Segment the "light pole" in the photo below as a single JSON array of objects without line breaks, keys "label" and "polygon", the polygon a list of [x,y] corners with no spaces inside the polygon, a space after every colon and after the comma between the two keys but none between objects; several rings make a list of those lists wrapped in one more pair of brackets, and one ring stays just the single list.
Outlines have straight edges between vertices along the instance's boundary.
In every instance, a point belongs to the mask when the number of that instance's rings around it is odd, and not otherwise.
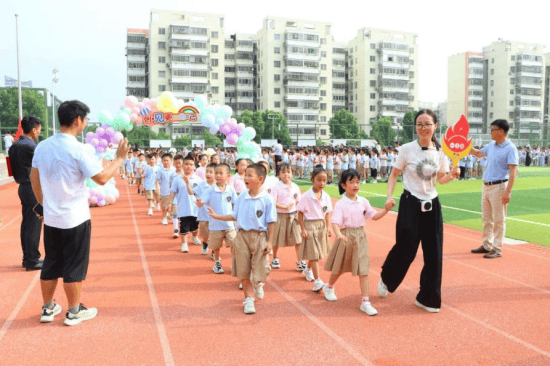
[{"label": "light pole", "polygon": [[274,114],[269,114],[268,117],[268,119],[270,119],[272,123],[272,141],[274,138],[274,120],[278,118],[278,116]]},{"label": "light pole", "polygon": [[53,130],[53,134],[57,133],[56,132],[55,127],[55,98],[53,90],[54,86],[54,83],[56,83],[60,80],[57,77],[58,71],[55,67],[53,71],[52,70],[53,75],[52,84],[52,89],[51,93],[52,97],[52,118]]}]

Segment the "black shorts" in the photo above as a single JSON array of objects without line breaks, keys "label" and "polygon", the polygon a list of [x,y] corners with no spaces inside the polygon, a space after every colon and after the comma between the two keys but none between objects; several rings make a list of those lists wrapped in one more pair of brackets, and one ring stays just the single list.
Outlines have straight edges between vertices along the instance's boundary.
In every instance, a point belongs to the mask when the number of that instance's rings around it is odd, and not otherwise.
[{"label": "black shorts", "polygon": [[180,229],[180,234],[184,235],[190,232],[194,232],[198,230],[198,224],[197,217],[193,216],[187,216],[185,217],[179,217]]},{"label": "black shorts", "polygon": [[45,257],[41,274],[41,280],[53,280],[62,277],[65,283],[79,282],[85,280],[87,273],[89,261],[91,230],[91,221],[89,220],[73,228],[67,229],[61,229],[44,225],[44,239]]}]

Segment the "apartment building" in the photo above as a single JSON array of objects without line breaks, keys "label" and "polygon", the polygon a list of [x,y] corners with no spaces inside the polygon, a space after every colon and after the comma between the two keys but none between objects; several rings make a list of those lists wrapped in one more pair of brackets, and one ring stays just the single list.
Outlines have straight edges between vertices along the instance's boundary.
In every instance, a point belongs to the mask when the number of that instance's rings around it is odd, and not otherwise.
[{"label": "apartment building", "polygon": [[148,65],[148,54],[147,50],[148,44],[148,30],[144,29],[127,29],[127,44],[126,48],[127,66],[127,80],[126,95],[134,95],[140,100],[149,96],[147,71]]},{"label": "apartment building", "polygon": [[550,79],[550,52],[545,55],[546,64],[545,71],[544,96],[543,122],[543,133],[542,138],[547,140],[550,139]]},{"label": "apartment building", "polygon": [[237,33],[226,37],[224,44],[224,68],[225,104],[229,106],[233,109],[233,113],[240,116],[244,110],[254,111],[258,108],[256,104],[257,97],[256,92],[257,66],[256,58],[257,48],[257,43],[254,35]]},{"label": "apartment building", "polygon": [[391,117],[392,121],[396,126],[402,123],[405,113],[410,110],[416,110],[418,106],[418,59],[417,34],[411,33],[369,28],[362,28],[358,32],[356,37],[348,43],[348,107],[350,112],[354,114],[365,131],[370,133],[371,125],[380,117]]},{"label": "apartment building", "polygon": [[478,52],[466,52],[453,55],[448,58],[448,85],[447,116],[449,124],[452,124],[459,120],[461,115],[465,115],[469,121],[471,133],[477,134],[486,133],[487,120],[486,111],[487,95],[486,91],[487,79],[487,74],[485,58],[485,54]]},{"label": "apartment building", "polygon": [[433,111],[435,112],[440,126],[448,126],[455,123],[458,119],[455,121],[448,121],[447,118],[447,102],[440,102],[439,104],[438,102],[436,109]]}]

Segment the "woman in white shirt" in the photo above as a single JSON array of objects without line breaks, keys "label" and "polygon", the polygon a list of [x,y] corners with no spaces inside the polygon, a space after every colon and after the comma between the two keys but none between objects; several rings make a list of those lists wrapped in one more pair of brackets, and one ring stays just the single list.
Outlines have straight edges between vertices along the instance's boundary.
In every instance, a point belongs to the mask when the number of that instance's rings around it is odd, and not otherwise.
[{"label": "woman in white shirt", "polygon": [[432,313],[439,312],[441,305],[441,293],[443,230],[441,207],[436,189],[436,181],[445,184],[460,176],[460,169],[456,166],[449,175],[449,163],[434,135],[437,125],[437,116],[431,110],[420,110],[415,117],[416,129],[420,139],[402,146],[388,181],[386,209],[395,207],[395,201],[392,197],[399,175],[403,174],[404,191],[400,199],[396,228],[396,243],[389,253],[383,265],[378,291],[384,298],[388,292],[394,292],[401,283],[416,255],[418,247],[421,241],[424,260],[424,267],[421,273],[420,290],[416,298],[415,306]]}]

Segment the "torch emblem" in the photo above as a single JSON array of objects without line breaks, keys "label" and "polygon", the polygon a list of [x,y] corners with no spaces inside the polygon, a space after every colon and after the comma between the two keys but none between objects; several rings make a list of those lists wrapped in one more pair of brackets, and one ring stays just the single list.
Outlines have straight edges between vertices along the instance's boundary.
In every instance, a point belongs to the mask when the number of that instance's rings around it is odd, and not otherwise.
[{"label": "torch emblem", "polygon": [[468,139],[469,129],[469,125],[467,120],[463,114],[458,122],[454,126],[450,126],[447,130],[443,139],[443,150],[446,154],[453,162],[453,166],[458,166],[458,161],[468,154],[472,146],[473,141],[472,138]]}]

